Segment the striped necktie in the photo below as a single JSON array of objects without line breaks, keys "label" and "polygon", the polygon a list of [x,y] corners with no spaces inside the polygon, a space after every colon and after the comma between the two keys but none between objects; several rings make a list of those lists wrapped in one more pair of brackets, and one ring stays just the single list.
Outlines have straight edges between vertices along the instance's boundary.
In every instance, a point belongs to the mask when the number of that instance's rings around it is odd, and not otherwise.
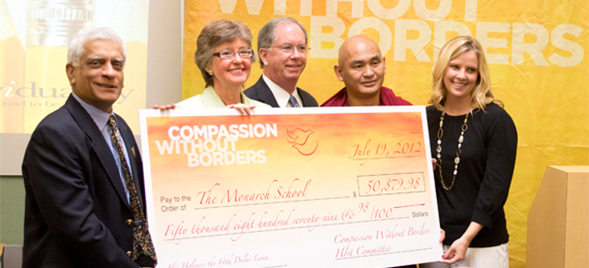
[{"label": "striped necktie", "polygon": [[295,97],[292,95],[290,95],[289,99],[289,103],[291,104],[293,108],[299,108],[300,106],[297,101]]},{"label": "striped necktie", "polygon": [[110,116],[108,123],[112,129],[111,139],[118,152],[122,169],[129,194],[130,204],[134,220],[133,235],[134,233],[133,246],[133,250],[130,257],[135,260],[142,254],[156,261],[157,259],[149,232],[146,219],[138,198],[138,195],[135,183],[129,169],[129,166],[125,158],[122,140],[118,127],[115,121],[114,116]]}]

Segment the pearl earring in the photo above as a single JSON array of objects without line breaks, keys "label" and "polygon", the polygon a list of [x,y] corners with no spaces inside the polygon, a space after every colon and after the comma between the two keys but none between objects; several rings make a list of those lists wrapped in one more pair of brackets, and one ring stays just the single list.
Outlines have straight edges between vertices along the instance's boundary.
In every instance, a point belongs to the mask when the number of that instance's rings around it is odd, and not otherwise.
[{"label": "pearl earring", "polygon": [[212,70],[209,70],[207,71],[210,76],[213,76],[213,74]]}]

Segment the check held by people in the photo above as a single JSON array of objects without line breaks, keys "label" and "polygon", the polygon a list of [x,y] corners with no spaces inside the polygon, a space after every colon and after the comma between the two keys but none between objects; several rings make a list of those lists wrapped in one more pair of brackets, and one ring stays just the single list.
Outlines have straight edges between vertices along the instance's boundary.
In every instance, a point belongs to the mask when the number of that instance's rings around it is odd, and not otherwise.
[{"label": "check held by people", "polygon": [[152,110],[141,111],[142,145],[145,165],[148,218],[159,260],[158,266],[171,267],[386,267],[439,260],[442,253],[436,199],[432,190],[431,165],[424,107],[386,107],[310,108],[301,113],[288,109],[255,110],[255,116],[245,117],[230,109],[175,110],[164,113]]}]

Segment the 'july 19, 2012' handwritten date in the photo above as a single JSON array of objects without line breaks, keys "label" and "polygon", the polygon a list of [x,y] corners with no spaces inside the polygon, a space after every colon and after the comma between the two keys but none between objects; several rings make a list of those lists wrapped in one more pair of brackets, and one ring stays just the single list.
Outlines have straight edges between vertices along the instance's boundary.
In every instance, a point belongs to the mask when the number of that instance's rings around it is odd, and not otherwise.
[{"label": "'july 19, 2012' handwritten date", "polygon": [[385,158],[406,157],[419,156],[423,153],[422,142],[394,142],[389,144],[385,143],[377,143],[375,146],[372,142],[372,139],[368,139],[365,143],[361,144],[353,144],[353,154],[349,158],[352,160],[358,160],[362,161],[359,165],[364,165],[368,160]]}]

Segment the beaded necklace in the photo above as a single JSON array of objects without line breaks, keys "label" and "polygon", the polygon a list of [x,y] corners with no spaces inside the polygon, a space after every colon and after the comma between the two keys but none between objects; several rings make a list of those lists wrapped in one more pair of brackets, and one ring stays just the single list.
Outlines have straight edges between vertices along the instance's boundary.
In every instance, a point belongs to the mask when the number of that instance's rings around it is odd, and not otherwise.
[{"label": "beaded necklace", "polygon": [[437,139],[438,137],[436,150],[437,152],[437,164],[440,176],[442,187],[446,190],[451,190],[455,182],[458,171],[458,166],[460,162],[461,148],[462,143],[464,140],[464,132],[468,129],[467,122],[469,113],[467,113],[465,117],[464,122],[461,128],[461,132],[460,136],[458,140],[458,144],[456,153],[456,157],[454,159],[454,163],[455,163],[452,182],[448,188],[445,184],[442,174],[442,166],[441,153],[442,149],[441,145],[442,145],[441,139],[443,135],[443,125],[445,112],[442,112],[440,119],[439,130],[438,128]]}]

